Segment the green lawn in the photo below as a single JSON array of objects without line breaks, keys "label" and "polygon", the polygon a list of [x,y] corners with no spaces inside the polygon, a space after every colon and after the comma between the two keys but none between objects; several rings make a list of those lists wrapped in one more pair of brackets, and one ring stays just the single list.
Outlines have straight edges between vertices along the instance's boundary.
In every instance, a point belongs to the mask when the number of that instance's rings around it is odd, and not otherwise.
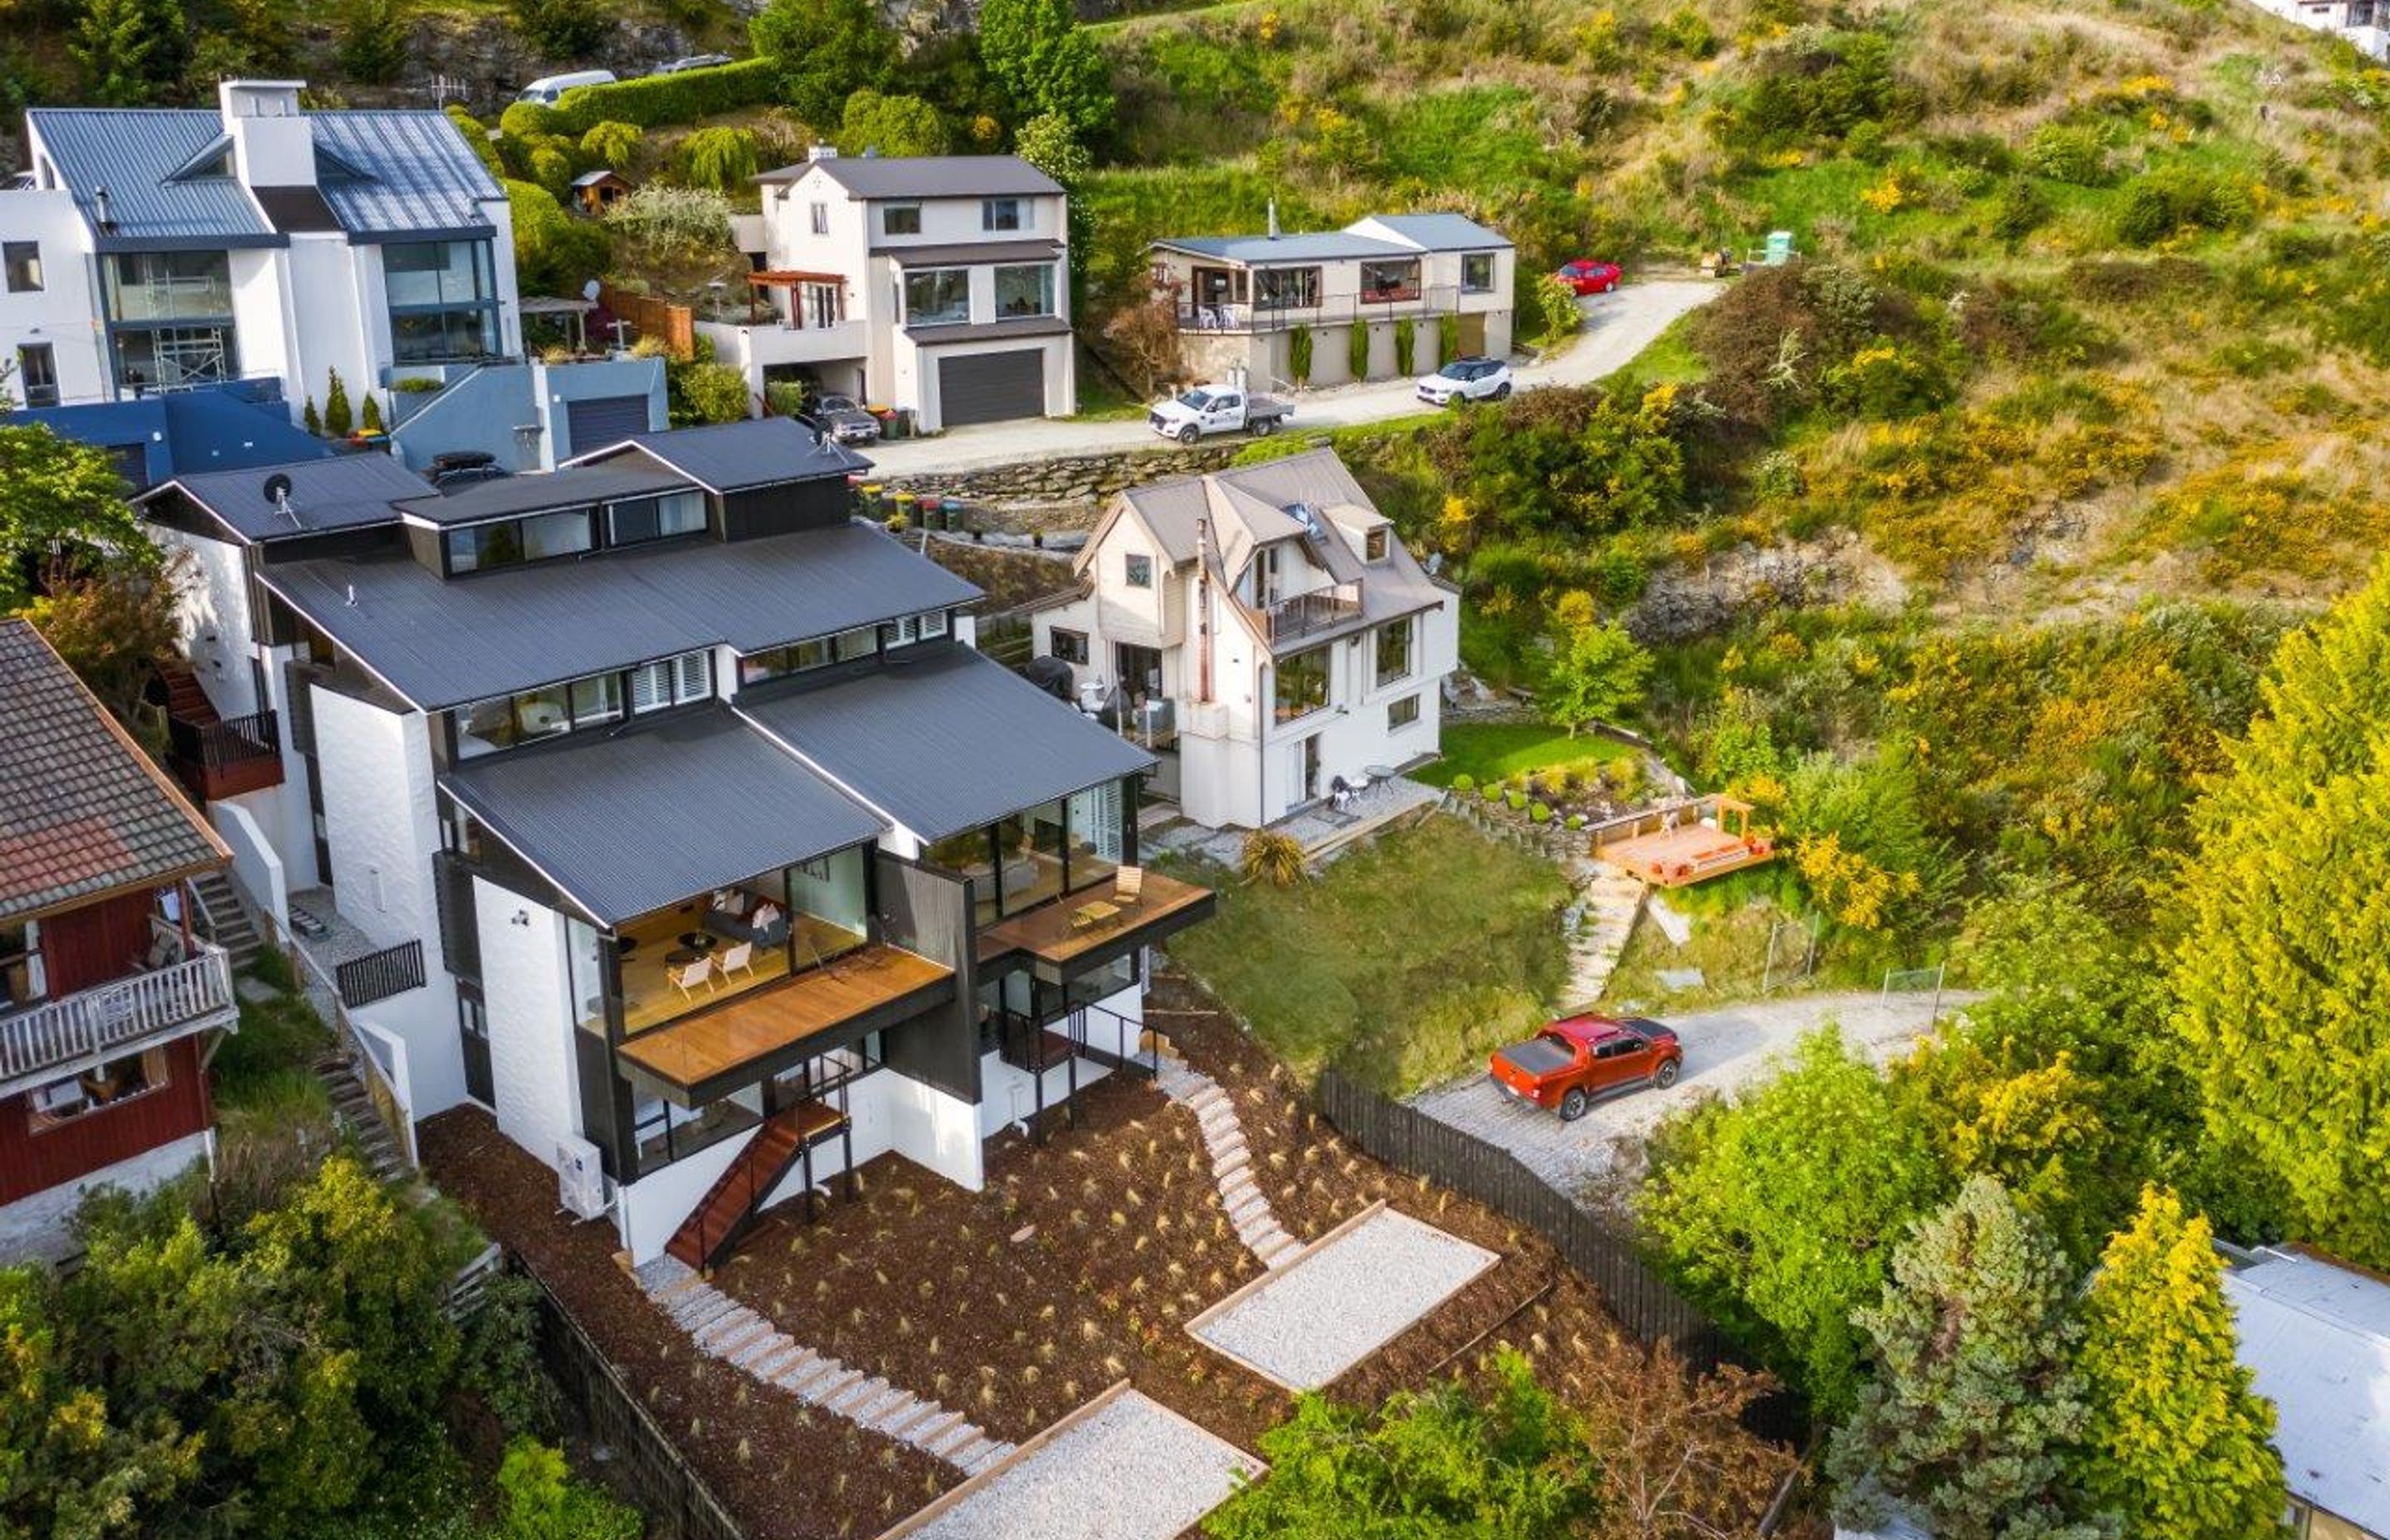
[{"label": "green lawn", "polygon": [[1217,915],[1171,941],[1170,951],[1248,1023],[1271,1051],[1305,1076],[1330,1064],[1391,1093],[1407,1091],[1463,1071],[1494,1046],[1532,1033],[1565,983],[1567,965],[1557,917],[1569,894],[1557,866],[1488,840],[1458,819],[1438,816],[1417,828],[1389,834],[1331,864],[1323,876],[1284,890],[1245,884],[1215,869],[1191,874],[1220,885]]},{"label": "green lawn", "polygon": [[1442,760],[1417,773],[1415,778],[1439,786],[1449,786],[1460,774],[1468,774],[1478,784],[1556,767],[1587,765],[1631,755],[1635,751],[1628,744],[1585,733],[1572,739],[1562,728],[1534,724],[1446,725],[1441,734]]}]

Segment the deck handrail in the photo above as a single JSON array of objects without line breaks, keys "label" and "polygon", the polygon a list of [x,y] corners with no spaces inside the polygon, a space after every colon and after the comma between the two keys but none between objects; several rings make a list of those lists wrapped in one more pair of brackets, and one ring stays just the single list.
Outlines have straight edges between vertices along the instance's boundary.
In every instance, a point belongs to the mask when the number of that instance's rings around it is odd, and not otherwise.
[{"label": "deck handrail", "polygon": [[1271,642],[1292,638],[1358,615],[1362,608],[1359,582],[1348,581],[1275,600],[1263,610]]},{"label": "deck handrail", "polygon": [[199,942],[198,955],[159,969],[100,983],[58,1000],[0,1018],[0,1080],[13,1080],[134,1046],[148,1037],[213,1014],[236,1009],[228,958],[219,947]]},{"label": "deck handrail", "polygon": [[280,753],[277,715],[271,709],[212,723],[199,723],[169,715],[169,738],[174,755],[213,771],[262,759],[278,759]]}]

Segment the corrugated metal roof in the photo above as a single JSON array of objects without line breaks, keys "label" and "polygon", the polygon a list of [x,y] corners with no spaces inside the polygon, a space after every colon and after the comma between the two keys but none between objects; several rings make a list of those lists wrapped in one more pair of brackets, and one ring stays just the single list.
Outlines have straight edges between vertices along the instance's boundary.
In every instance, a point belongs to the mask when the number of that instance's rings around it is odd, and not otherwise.
[{"label": "corrugated metal roof", "polygon": [[2277,1407],[2275,1444],[2281,1455],[2291,1495],[2376,1534],[2390,1534],[2390,1283],[2307,1255],[2268,1251],[2259,1263],[2226,1274],[2224,1290],[2237,1315],[2238,1358],[2255,1376],[2255,1389]]},{"label": "corrugated metal roof", "polygon": [[1449,212],[1414,214],[1371,216],[1370,221],[1423,250],[1435,251],[1485,250],[1510,246],[1509,238],[1466,216]]},{"label": "corrugated metal roof", "polygon": [[[124,109],[36,109],[27,113],[29,125],[57,167],[60,179],[107,250],[271,246],[284,243],[234,177],[201,175],[170,181],[173,173],[224,135],[223,121],[214,111]],[[102,228],[96,194],[104,186],[113,232]]]},{"label": "corrugated metal roof", "polygon": [[493,235],[495,229],[479,201],[502,199],[504,193],[444,112],[427,110],[361,110],[310,113],[317,146],[365,174],[361,177],[325,173],[321,190],[346,230],[358,239]]},{"label": "corrugated metal roof", "polygon": [[[423,495],[430,491],[428,483],[387,455],[368,453],[181,475],[171,482],[249,540],[262,543],[340,530],[398,522],[394,500]],[[289,518],[265,495],[265,483],[276,475],[290,480]]]},{"label": "corrugated metal roof", "polygon": [[[792,417],[772,417],[636,435],[624,443],[715,491],[729,492],[797,481],[843,477],[870,469],[870,462]],[[624,445],[612,445],[583,456],[577,464],[620,454]]]},{"label": "corrugated metal roof", "polygon": [[652,496],[667,492],[697,490],[688,477],[642,459],[593,465],[570,464],[551,473],[503,477],[469,483],[450,491],[411,496],[401,505],[407,513],[443,525],[459,524],[546,509],[570,508],[611,500]]},{"label": "corrugated metal roof", "polygon": [[123,733],[28,621],[0,618],[0,921],[11,921],[91,901],[127,888],[154,885],[225,864],[229,853],[154,764]]},{"label": "corrugated metal roof", "polygon": [[603,923],[610,926],[761,874],[878,838],[885,824],[718,704],[639,724],[616,734],[586,736],[477,762],[441,777],[442,787]]},{"label": "corrugated metal roof", "polygon": [[1061,255],[1063,248],[1058,240],[1027,239],[1011,241],[906,246],[885,245],[873,247],[873,254],[890,257],[900,266],[914,268],[986,263],[1013,263],[1054,260]]},{"label": "corrugated metal roof", "polygon": [[1391,241],[1340,232],[1269,236],[1264,235],[1214,237],[1168,237],[1153,242],[1156,246],[1255,266],[1361,258],[1416,256],[1416,250]]},{"label": "corrugated metal roof", "polygon": [[860,198],[880,199],[1057,195],[1064,190],[1049,176],[1016,156],[917,157],[842,156],[779,168],[757,177],[760,182],[793,182],[816,168]]},{"label": "corrugated metal roof", "polygon": [[1151,766],[1152,757],[977,651],[954,645],[821,687],[764,699],[741,699],[739,710],[924,840],[935,841]]},{"label": "corrugated metal roof", "polygon": [[486,572],[445,582],[405,557],[318,559],[269,568],[262,580],[418,706],[436,710],[719,644],[750,652],[905,615],[968,604],[982,591],[873,529],[853,524],[732,544],[703,541]]}]

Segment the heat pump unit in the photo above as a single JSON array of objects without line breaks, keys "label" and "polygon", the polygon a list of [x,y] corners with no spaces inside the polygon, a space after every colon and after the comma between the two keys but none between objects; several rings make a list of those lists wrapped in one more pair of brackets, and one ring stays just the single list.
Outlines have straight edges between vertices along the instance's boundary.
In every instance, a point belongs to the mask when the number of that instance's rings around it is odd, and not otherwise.
[{"label": "heat pump unit", "polygon": [[557,1149],[560,1207],[584,1221],[598,1218],[608,1211],[599,1149],[588,1140],[572,1136],[559,1140]]}]

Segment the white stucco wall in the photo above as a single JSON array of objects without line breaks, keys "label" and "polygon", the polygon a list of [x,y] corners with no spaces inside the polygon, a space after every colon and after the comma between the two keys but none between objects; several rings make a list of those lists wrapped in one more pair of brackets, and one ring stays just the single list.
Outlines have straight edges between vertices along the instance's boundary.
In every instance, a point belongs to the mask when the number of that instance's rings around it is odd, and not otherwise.
[{"label": "white stucco wall", "polygon": [[190,576],[179,590],[177,610],[186,651],[212,703],[225,717],[246,715],[260,709],[249,662],[254,651],[243,547],[150,523],[148,532],[167,551],[188,553]]},{"label": "white stucco wall", "polygon": [[[35,241],[39,247],[44,286],[38,290],[12,294],[0,285],[0,362],[15,369],[20,346],[46,344],[52,349],[62,405],[103,400],[109,396],[105,342],[96,319],[100,309],[94,289],[97,276],[87,250],[88,232],[68,191],[30,189],[0,190],[0,230],[9,241]],[[22,404],[23,383],[17,379],[10,389]]]},{"label": "white stucco wall", "polygon": [[[722,1141],[616,1190],[615,1225],[635,1266],[655,1260],[711,1187],[755,1137],[753,1129]],[[542,1157],[552,1160],[552,1149]]]},{"label": "white stucco wall", "polygon": [[[564,916],[476,877],[474,895],[490,1046],[494,1112],[501,1131],[542,1161],[554,1166],[559,1139],[580,1133]],[[515,924],[517,915],[528,917],[529,924]]]},{"label": "white stucco wall", "polygon": [[984,1184],[983,1148],[977,1109],[970,1103],[894,1072],[885,1072],[866,1083],[887,1082],[887,1096],[892,1104],[892,1136],[894,1152],[968,1189],[979,1191]]},{"label": "white stucco wall", "polygon": [[[992,1138],[1012,1124],[1033,1116],[1038,1109],[1036,1077],[1004,1060],[998,1053],[983,1055],[981,1072],[983,1098],[976,1110],[981,1139]],[[1092,1047],[1133,1058],[1143,1020],[1145,987],[1139,983],[1097,1002],[1099,1008],[1088,1012],[1088,1041]],[[1046,1106],[1050,1109],[1062,1103],[1071,1089],[1072,1072],[1069,1065],[1058,1065],[1044,1072]],[[1107,1067],[1083,1059],[1077,1065],[1076,1080],[1081,1089],[1112,1072]]]},{"label": "white stucco wall", "polygon": [[312,397],[320,408],[328,402],[330,372],[338,369],[350,402],[353,421],[361,421],[365,394],[378,388],[379,355],[387,353],[388,327],[381,314],[379,247],[352,247],[342,235],[333,234],[294,235],[283,261],[286,298],[280,316],[287,359],[286,391],[295,412],[303,413],[305,399]]}]

